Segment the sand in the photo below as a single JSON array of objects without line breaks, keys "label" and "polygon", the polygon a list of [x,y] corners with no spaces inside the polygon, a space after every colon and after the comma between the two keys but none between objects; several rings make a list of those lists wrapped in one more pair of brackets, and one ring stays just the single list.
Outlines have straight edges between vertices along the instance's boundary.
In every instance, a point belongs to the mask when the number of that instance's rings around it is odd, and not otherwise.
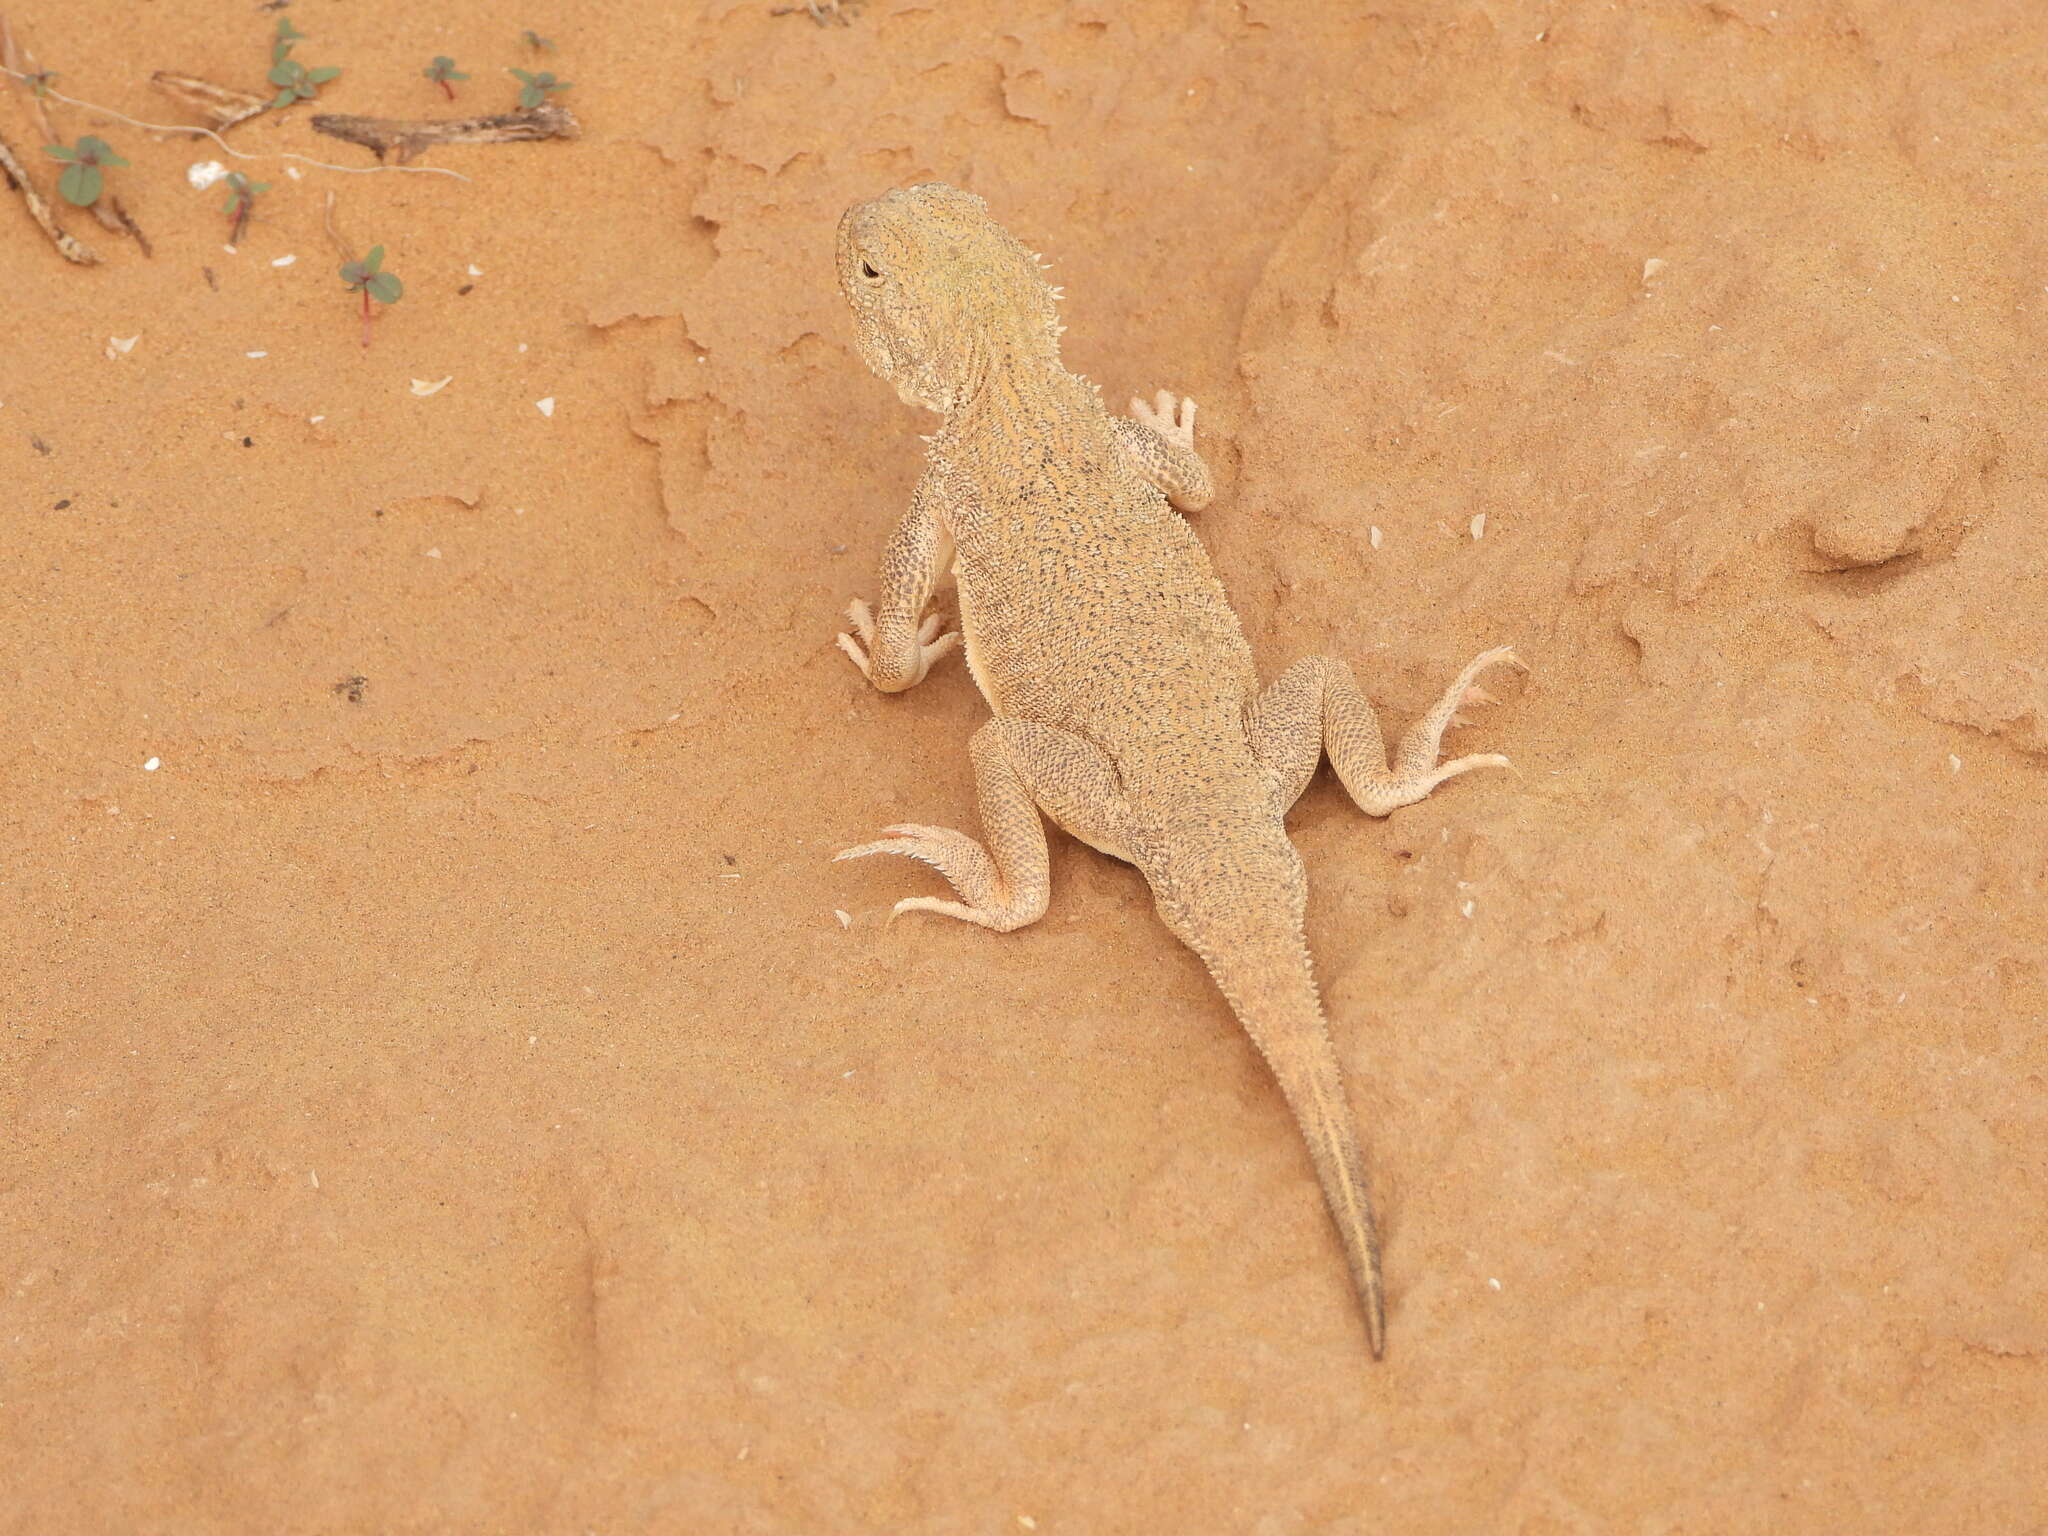
[{"label": "sand", "polygon": [[[0,511],[7,531],[0,627],[0,1527],[17,1532],[2016,1532],[2048,1528],[2048,1108],[2048,529],[2044,474],[2048,36],[2021,0],[1071,5],[873,0],[830,26],[767,3],[512,9],[299,0],[300,59],[343,67],[322,105],[405,117],[510,106],[509,65],[569,78],[578,141],[436,150],[420,161],[469,178],[253,168],[274,185],[238,249],[185,168],[219,152],[58,105],[60,133],[102,135],[133,163],[111,175],[155,255],[69,215],[104,265],[67,267],[8,196],[0,205]],[[914,480],[922,418],[859,365],[830,267],[833,225],[850,199],[932,176],[979,190],[1068,287],[1069,360],[1118,399],[1164,386],[1194,395],[1222,494],[1198,519],[1268,674],[1317,649],[1349,656],[1390,721],[1407,719],[1469,654],[1512,641],[1534,669],[1455,739],[1517,760],[1374,824],[1322,778],[1291,821],[1312,873],[1311,934],[1383,1206],[1392,1349],[1375,1369],[1294,1127],[1198,965],[1157,924],[1136,873],[1057,838],[1052,913],[1012,937],[885,913],[927,873],[826,857],[889,821],[971,818],[965,742],[985,710],[957,665],[897,699],[870,692],[830,643]],[[48,0],[9,11],[60,90],[149,121],[179,121],[152,69],[259,85],[272,17],[251,7]],[[405,280],[366,352],[321,219],[331,189],[339,231]],[[234,129],[237,148],[369,165],[298,109]],[[441,52],[474,76],[451,109],[417,71]],[[8,91],[0,133],[39,157],[34,119]]]}]

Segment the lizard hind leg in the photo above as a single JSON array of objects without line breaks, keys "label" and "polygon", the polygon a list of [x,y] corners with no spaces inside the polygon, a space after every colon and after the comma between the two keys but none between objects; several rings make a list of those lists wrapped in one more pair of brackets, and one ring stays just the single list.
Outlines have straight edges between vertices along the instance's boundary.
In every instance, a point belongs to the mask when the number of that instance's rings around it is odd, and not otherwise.
[{"label": "lizard hind leg", "polygon": [[1376,715],[1342,662],[1326,659],[1324,703],[1325,746],[1334,767],[1354,801],[1369,815],[1385,816],[1400,807],[1418,802],[1449,778],[1481,767],[1511,767],[1509,760],[1499,753],[1472,754],[1439,764],[1442,738],[1462,704],[1492,701],[1476,681],[1485,670],[1498,665],[1524,666],[1511,647],[1499,647],[1481,654],[1466,667],[1432,707],[1405,732],[1388,768]]},{"label": "lizard hind leg", "polygon": [[1040,805],[1064,825],[1098,846],[1114,846],[1121,841],[1122,805],[1107,758],[1083,739],[1028,721],[996,719],[979,729],[969,746],[986,844],[954,829],[913,824],[886,827],[882,838],[842,850],[836,860],[888,854],[922,860],[944,875],[960,900],[920,896],[897,901],[892,912],[931,911],[1006,933],[1042,917],[1050,896],[1050,862]]}]

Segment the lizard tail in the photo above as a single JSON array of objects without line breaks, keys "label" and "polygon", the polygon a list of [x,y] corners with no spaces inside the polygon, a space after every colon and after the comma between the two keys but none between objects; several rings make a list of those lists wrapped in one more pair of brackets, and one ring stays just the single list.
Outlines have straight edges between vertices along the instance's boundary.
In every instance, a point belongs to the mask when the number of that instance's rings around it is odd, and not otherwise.
[{"label": "lizard tail", "polygon": [[1385,1311],[1380,1254],[1366,1165],[1304,944],[1297,934],[1268,932],[1255,935],[1239,930],[1228,944],[1195,943],[1245,1030],[1268,1063],[1300,1127],[1330,1213],[1343,1244],[1374,1360],[1384,1357]]},{"label": "lizard tail", "polygon": [[1297,1036],[1266,1052],[1307,1144],[1328,1209],[1337,1228],[1365,1320],[1369,1346],[1375,1361],[1383,1357],[1385,1348],[1385,1315],[1380,1253],[1367,1173],[1334,1050],[1319,1018],[1313,1036]]}]

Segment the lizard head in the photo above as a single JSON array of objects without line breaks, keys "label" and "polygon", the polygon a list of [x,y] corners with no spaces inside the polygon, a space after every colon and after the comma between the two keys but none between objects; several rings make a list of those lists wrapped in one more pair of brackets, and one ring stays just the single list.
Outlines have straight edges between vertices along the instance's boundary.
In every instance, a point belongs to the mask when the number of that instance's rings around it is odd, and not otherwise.
[{"label": "lizard head", "polygon": [[894,385],[906,402],[949,413],[992,369],[1058,367],[1057,293],[1041,277],[1039,259],[989,217],[983,199],[936,182],[891,191],[849,208],[839,226],[837,258],[841,284],[854,313],[859,349],[872,370]]}]

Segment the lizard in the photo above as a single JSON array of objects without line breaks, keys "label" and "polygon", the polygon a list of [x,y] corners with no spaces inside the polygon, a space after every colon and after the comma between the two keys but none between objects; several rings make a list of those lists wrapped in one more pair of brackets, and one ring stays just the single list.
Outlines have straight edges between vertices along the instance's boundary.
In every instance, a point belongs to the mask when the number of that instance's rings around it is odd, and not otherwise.
[{"label": "lizard", "polygon": [[[1299,1125],[1344,1250],[1374,1360],[1385,1352],[1385,1297],[1368,1174],[1306,946],[1306,870],[1283,824],[1326,753],[1349,796],[1374,818],[1420,800],[1448,778],[1509,761],[1497,753],[1441,759],[1441,739],[1462,704],[1492,702],[1477,679],[1496,664],[1523,665],[1510,646],[1479,654],[1400,740],[1390,768],[1377,716],[1341,658],[1304,657],[1262,689],[1241,624],[1184,514],[1201,510],[1214,487],[1194,442],[1195,403],[1165,391],[1112,417],[1096,385],[1062,365],[1058,299],[1038,257],[990,217],[984,199],[939,183],[923,183],[853,204],[838,225],[836,260],[862,358],[908,402],[942,415],[908,511],[883,550],[879,603],[854,600],[837,644],[877,690],[903,692],[957,646],[992,713],[968,744],[983,837],[932,825],[898,824],[835,858],[898,855],[933,865],[957,897],[907,896],[891,912],[929,911],[1005,933],[1037,921],[1049,907],[1049,850],[1043,819],[1143,872],[1164,925],[1198,955],[1271,1072]],[[956,583],[957,630],[927,610],[948,568]]]}]

